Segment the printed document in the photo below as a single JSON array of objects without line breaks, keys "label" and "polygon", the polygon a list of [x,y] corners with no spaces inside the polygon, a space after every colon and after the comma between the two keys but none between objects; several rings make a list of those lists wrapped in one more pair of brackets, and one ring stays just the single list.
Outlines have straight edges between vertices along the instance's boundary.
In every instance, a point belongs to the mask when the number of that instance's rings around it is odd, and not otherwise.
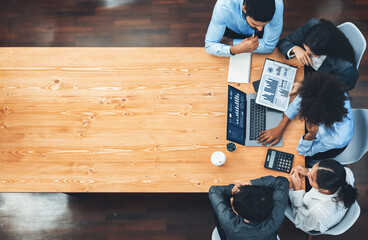
[{"label": "printed document", "polygon": [[259,89],[257,94],[256,103],[261,105],[275,109],[281,111],[285,111],[288,106],[290,98],[288,95],[292,89],[293,84],[295,79],[297,68],[293,66],[286,64],[273,60],[266,58],[261,78]]}]

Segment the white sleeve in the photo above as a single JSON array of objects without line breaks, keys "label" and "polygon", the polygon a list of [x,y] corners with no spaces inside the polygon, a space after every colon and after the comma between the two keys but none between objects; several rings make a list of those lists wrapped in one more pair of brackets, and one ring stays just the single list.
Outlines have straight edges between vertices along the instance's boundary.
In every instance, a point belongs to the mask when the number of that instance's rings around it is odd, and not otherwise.
[{"label": "white sleeve", "polygon": [[292,51],[294,47],[297,47],[295,46],[291,48],[290,48],[287,53],[288,58],[290,59],[295,57],[295,54],[290,52]]},{"label": "white sleeve", "polygon": [[312,208],[313,209],[308,209],[307,206],[303,205],[304,206],[300,206],[297,208],[293,208],[293,214],[295,217],[295,222],[294,222],[296,227],[306,232],[307,231],[319,231],[322,233],[328,230],[328,226],[320,221],[320,213],[322,209],[321,208],[320,210],[318,205]]},{"label": "white sleeve", "polygon": [[304,231],[318,231],[323,232],[327,230],[329,228],[326,226],[321,224],[319,215],[320,211],[319,206],[316,206],[311,209],[310,209],[303,203],[303,199],[305,194],[305,190],[297,190],[299,191],[290,190],[289,193],[290,198],[291,202],[291,206],[293,213],[294,218],[294,223],[296,227]]}]

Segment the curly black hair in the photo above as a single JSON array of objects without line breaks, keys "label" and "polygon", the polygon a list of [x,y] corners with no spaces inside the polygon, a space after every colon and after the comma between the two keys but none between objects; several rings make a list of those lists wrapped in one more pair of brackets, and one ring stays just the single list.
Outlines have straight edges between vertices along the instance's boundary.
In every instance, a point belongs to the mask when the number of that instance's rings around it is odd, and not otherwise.
[{"label": "curly black hair", "polygon": [[315,125],[323,124],[327,127],[329,127],[336,122],[342,122],[344,117],[347,115],[348,111],[344,106],[347,99],[345,94],[344,87],[340,82],[338,82],[335,76],[329,74],[319,73],[308,75],[302,82],[301,86],[298,91],[301,98],[302,98],[299,113],[299,117],[309,123]]}]

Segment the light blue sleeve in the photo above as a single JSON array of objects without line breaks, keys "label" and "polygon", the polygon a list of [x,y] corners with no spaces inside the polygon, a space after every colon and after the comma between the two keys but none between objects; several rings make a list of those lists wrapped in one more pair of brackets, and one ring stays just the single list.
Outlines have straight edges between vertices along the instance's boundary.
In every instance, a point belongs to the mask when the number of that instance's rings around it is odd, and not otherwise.
[{"label": "light blue sleeve", "polygon": [[226,25],[224,19],[224,13],[221,11],[227,11],[223,9],[222,9],[220,5],[216,3],[215,7],[214,8],[212,17],[207,32],[205,40],[205,48],[208,54],[224,57],[228,57],[231,56],[230,52],[230,48],[231,46],[223,44],[220,43],[221,39],[222,38],[224,34],[226,29]]},{"label": "light blue sleeve", "polygon": [[300,137],[299,143],[297,149],[298,153],[305,156],[312,156],[317,153],[324,152],[329,150],[332,149],[332,148],[323,144],[320,140],[315,138],[316,139],[311,140],[311,141],[303,139],[305,135],[304,135]]},{"label": "light blue sleeve", "polygon": [[237,45],[245,39],[233,39],[233,46]]},{"label": "light blue sleeve", "polygon": [[276,46],[279,40],[282,31],[283,25],[283,12],[284,8],[283,3],[282,1],[276,1],[276,8],[275,13],[271,21],[266,25],[265,24],[264,34],[262,39],[259,39],[259,47],[253,52],[260,53],[272,53]]},{"label": "light blue sleeve", "polygon": [[289,106],[284,112],[284,113],[290,120],[294,119],[297,114],[298,114],[300,106],[301,98],[298,94],[293,101]]},{"label": "light blue sleeve", "polygon": [[[347,99],[345,102],[345,107],[348,111],[348,116],[345,117],[342,122],[335,123],[329,128],[327,128],[322,125],[319,126],[319,130],[316,136],[316,138],[310,141],[303,139],[304,135],[300,138],[299,143],[297,149],[298,153],[305,156],[312,156],[317,153],[324,152],[333,149],[337,148],[341,148],[347,145],[351,140],[353,136],[354,129],[353,124],[353,118],[350,105],[350,101]],[[349,96],[345,93],[346,97]]]}]

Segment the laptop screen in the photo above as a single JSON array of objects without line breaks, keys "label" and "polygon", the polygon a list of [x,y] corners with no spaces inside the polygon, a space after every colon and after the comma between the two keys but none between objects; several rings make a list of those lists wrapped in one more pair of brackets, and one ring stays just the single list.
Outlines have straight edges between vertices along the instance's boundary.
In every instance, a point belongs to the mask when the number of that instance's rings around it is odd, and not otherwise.
[{"label": "laptop screen", "polygon": [[228,93],[227,116],[227,134],[226,139],[237,143],[245,146],[245,125],[246,103],[246,94],[243,92],[229,85],[228,88]]}]

